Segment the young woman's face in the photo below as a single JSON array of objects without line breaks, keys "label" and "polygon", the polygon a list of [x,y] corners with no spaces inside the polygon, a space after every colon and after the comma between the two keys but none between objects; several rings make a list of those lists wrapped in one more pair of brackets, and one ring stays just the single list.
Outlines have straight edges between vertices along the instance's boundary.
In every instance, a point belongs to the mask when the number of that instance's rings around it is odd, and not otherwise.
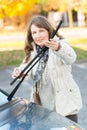
[{"label": "young woman's face", "polygon": [[48,31],[44,28],[40,28],[33,24],[31,26],[31,34],[33,39],[35,43],[36,44],[40,46],[41,47],[45,46],[44,45],[44,41],[48,41],[49,39],[49,35]]}]

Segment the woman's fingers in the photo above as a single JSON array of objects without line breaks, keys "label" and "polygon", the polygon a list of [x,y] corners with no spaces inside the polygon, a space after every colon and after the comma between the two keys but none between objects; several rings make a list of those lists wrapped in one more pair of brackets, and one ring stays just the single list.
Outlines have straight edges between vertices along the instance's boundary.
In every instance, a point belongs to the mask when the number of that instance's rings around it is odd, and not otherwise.
[{"label": "woman's fingers", "polygon": [[57,51],[59,47],[59,44],[55,41],[52,39],[49,41],[45,41],[44,44],[45,46],[55,51]]},{"label": "woman's fingers", "polygon": [[12,78],[20,77],[23,76],[19,74],[21,74],[21,70],[19,68],[15,68],[12,75]]}]

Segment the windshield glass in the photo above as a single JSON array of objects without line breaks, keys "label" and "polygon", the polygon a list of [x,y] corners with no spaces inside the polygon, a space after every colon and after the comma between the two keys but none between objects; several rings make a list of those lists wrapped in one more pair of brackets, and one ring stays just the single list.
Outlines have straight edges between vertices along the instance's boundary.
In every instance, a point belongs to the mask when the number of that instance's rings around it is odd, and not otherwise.
[{"label": "windshield glass", "polygon": [[81,128],[76,124],[70,120],[69,120],[62,116],[52,111],[49,111],[49,110],[42,107],[33,103],[29,103],[28,106],[28,108],[26,112],[20,116],[19,116],[15,118],[11,121],[7,123],[0,127],[0,130],[72,130],[73,127],[73,130],[84,130]]}]

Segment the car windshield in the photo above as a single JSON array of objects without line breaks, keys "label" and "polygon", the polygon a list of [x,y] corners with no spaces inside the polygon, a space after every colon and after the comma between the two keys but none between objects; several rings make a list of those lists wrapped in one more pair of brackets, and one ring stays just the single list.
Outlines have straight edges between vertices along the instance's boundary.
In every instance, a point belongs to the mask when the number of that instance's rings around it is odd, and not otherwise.
[{"label": "car windshield", "polygon": [[[78,124],[58,114],[57,113],[42,107],[42,106],[34,104],[35,103],[26,102],[26,100],[24,99],[20,99],[16,98],[9,102],[8,100],[7,102],[7,97],[5,97],[2,95],[0,95],[2,103],[0,103],[0,130],[72,130],[73,127],[73,130],[83,130]],[[5,100],[3,99],[4,97],[5,99]]]}]

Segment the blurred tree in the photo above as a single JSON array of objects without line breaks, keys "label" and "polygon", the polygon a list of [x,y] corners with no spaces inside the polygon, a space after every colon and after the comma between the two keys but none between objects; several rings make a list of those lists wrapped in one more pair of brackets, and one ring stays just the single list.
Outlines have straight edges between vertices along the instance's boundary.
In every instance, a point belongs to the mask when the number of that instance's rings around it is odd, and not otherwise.
[{"label": "blurred tree", "polygon": [[62,0],[47,0],[46,10],[49,11],[59,11],[66,12],[64,11],[68,12],[69,24],[70,27],[74,26],[73,25],[73,19],[72,14],[72,10],[77,9],[79,9],[81,4],[82,0],[66,0],[68,1]]},{"label": "blurred tree", "polygon": [[24,14],[28,11],[32,9],[33,5],[38,1],[36,0],[31,0],[33,1],[25,0],[8,0],[10,1],[6,0],[0,0],[0,11],[4,10],[4,11],[7,17],[8,16],[14,16]]},{"label": "blurred tree", "polygon": [[87,13],[87,0],[31,0],[33,1],[27,0],[0,0],[0,18],[3,18],[5,22],[8,18],[12,18],[11,19],[15,24],[19,26],[21,24],[19,23],[24,23],[24,22],[26,23],[29,18],[30,18],[32,14],[39,13],[43,14],[44,15],[48,15],[46,14],[50,11],[55,11],[68,12],[69,24],[70,27],[74,26],[73,25],[72,10],[78,11],[79,10],[83,11],[86,15]]},{"label": "blurred tree", "polygon": [[28,12],[32,12],[33,9],[34,11],[33,6],[37,1],[38,0],[31,0],[33,1],[25,0],[8,0],[10,1],[6,0],[0,0],[0,18],[3,18],[5,20],[9,17],[14,20],[11,20],[15,22],[14,23],[16,22],[17,25],[19,25],[21,21],[22,23],[25,18],[26,14],[28,14]]},{"label": "blurred tree", "polygon": [[39,9],[40,9],[40,14],[45,15],[47,15],[48,11],[46,10],[47,2],[49,0],[37,0],[37,4]]}]

